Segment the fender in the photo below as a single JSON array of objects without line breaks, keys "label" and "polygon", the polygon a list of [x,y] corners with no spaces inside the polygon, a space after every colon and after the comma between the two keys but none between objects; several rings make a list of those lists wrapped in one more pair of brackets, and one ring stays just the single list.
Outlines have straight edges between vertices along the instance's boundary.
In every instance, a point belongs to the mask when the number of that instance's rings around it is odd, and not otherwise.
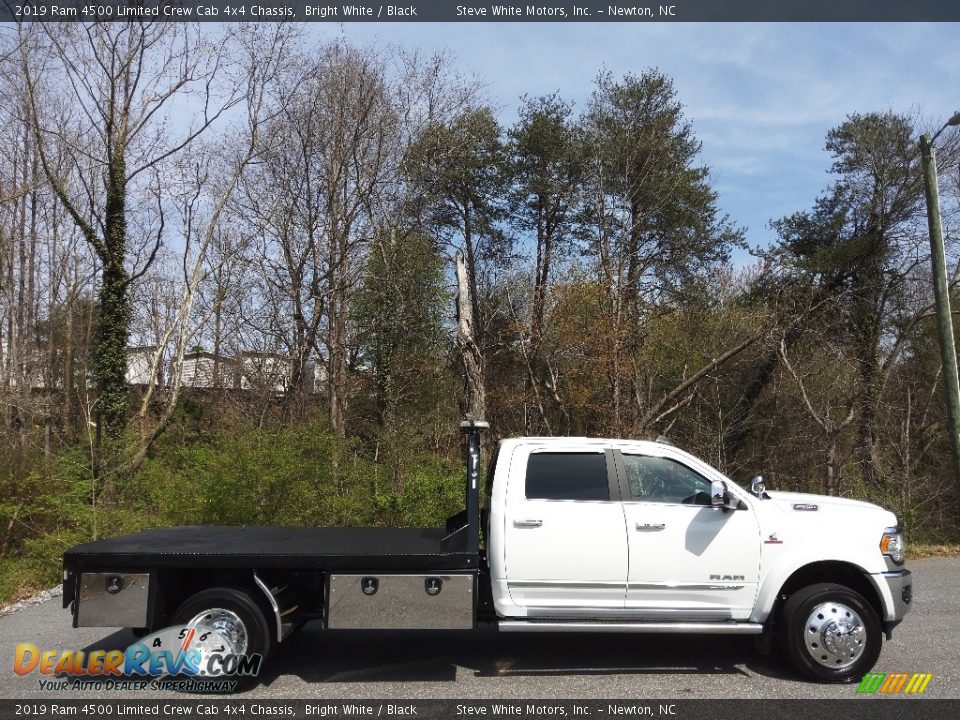
[{"label": "fender", "polygon": [[893,599],[885,583],[878,583],[872,574],[857,557],[829,557],[812,551],[789,563],[779,562],[764,575],[759,589],[753,613],[750,618],[751,622],[762,623],[768,619],[782,589],[787,582],[795,573],[809,567],[826,562],[839,563],[849,566],[853,570],[860,573],[876,592],[883,609],[882,619],[887,619],[893,611]]}]

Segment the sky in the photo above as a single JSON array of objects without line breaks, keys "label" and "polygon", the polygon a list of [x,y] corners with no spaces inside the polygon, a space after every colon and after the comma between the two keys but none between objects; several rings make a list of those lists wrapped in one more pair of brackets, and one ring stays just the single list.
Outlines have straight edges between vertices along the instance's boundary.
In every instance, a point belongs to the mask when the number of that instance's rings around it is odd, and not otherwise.
[{"label": "sky", "polygon": [[[702,161],[710,167],[721,211],[743,228],[750,246],[767,246],[774,237],[769,221],[810,207],[829,182],[830,155],[824,149],[825,134],[852,113],[889,110],[919,114],[926,126],[938,127],[960,107],[960,24],[838,23],[667,23],[349,23],[338,26],[319,24],[308,26],[317,37],[339,34],[360,45],[393,44],[451,52],[460,71],[480,77],[503,124],[513,123],[521,95],[534,96],[556,92],[582,110],[598,72],[605,68],[617,76],[654,67],[673,78],[678,97],[702,144]],[[734,260],[742,265],[751,259],[740,253]]]}]

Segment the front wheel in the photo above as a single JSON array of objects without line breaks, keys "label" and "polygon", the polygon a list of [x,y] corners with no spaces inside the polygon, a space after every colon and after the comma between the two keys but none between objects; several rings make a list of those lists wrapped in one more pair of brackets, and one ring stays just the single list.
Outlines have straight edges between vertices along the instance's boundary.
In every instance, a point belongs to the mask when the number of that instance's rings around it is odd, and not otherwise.
[{"label": "front wheel", "polygon": [[784,607],[784,634],[782,638],[785,652],[792,665],[803,675],[815,681],[842,683],[858,680],[874,666],[880,654],[882,633],[880,623],[872,606],[859,594],[845,586],[830,584],[818,584],[801,589],[790,597]]}]

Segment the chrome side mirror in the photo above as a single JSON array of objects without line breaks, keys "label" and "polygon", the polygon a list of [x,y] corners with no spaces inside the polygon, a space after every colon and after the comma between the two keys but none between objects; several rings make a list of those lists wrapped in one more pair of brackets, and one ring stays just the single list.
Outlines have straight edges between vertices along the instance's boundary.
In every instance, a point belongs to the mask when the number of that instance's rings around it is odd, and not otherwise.
[{"label": "chrome side mirror", "polygon": [[725,482],[718,480],[711,481],[711,505],[715,508],[727,506],[727,488]]},{"label": "chrome side mirror", "polygon": [[762,498],[765,492],[765,484],[761,475],[754,476],[750,483],[750,492],[757,497]]}]

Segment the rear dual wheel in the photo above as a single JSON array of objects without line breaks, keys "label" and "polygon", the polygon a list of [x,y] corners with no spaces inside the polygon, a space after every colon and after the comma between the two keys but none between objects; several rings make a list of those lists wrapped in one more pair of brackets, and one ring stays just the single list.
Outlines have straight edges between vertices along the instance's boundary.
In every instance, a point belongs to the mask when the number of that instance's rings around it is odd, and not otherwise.
[{"label": "rear dual wheel", "polygon": [[[172,619],[173,624],[193,628],[198,648],[207,655],[216,651],[222,656],[246,656],[257,654],[261,655],[261,667],[271,652],[274,642],[273,633],[264,613],[258,605],[244,589],[224,587],[204,590],[191,596],[178,607]],[[237,689],[248,687],[256,682],[256,677],[233,675],[223,677],[238,682]],[[203,645],[214,640],[215,646]]]}]

